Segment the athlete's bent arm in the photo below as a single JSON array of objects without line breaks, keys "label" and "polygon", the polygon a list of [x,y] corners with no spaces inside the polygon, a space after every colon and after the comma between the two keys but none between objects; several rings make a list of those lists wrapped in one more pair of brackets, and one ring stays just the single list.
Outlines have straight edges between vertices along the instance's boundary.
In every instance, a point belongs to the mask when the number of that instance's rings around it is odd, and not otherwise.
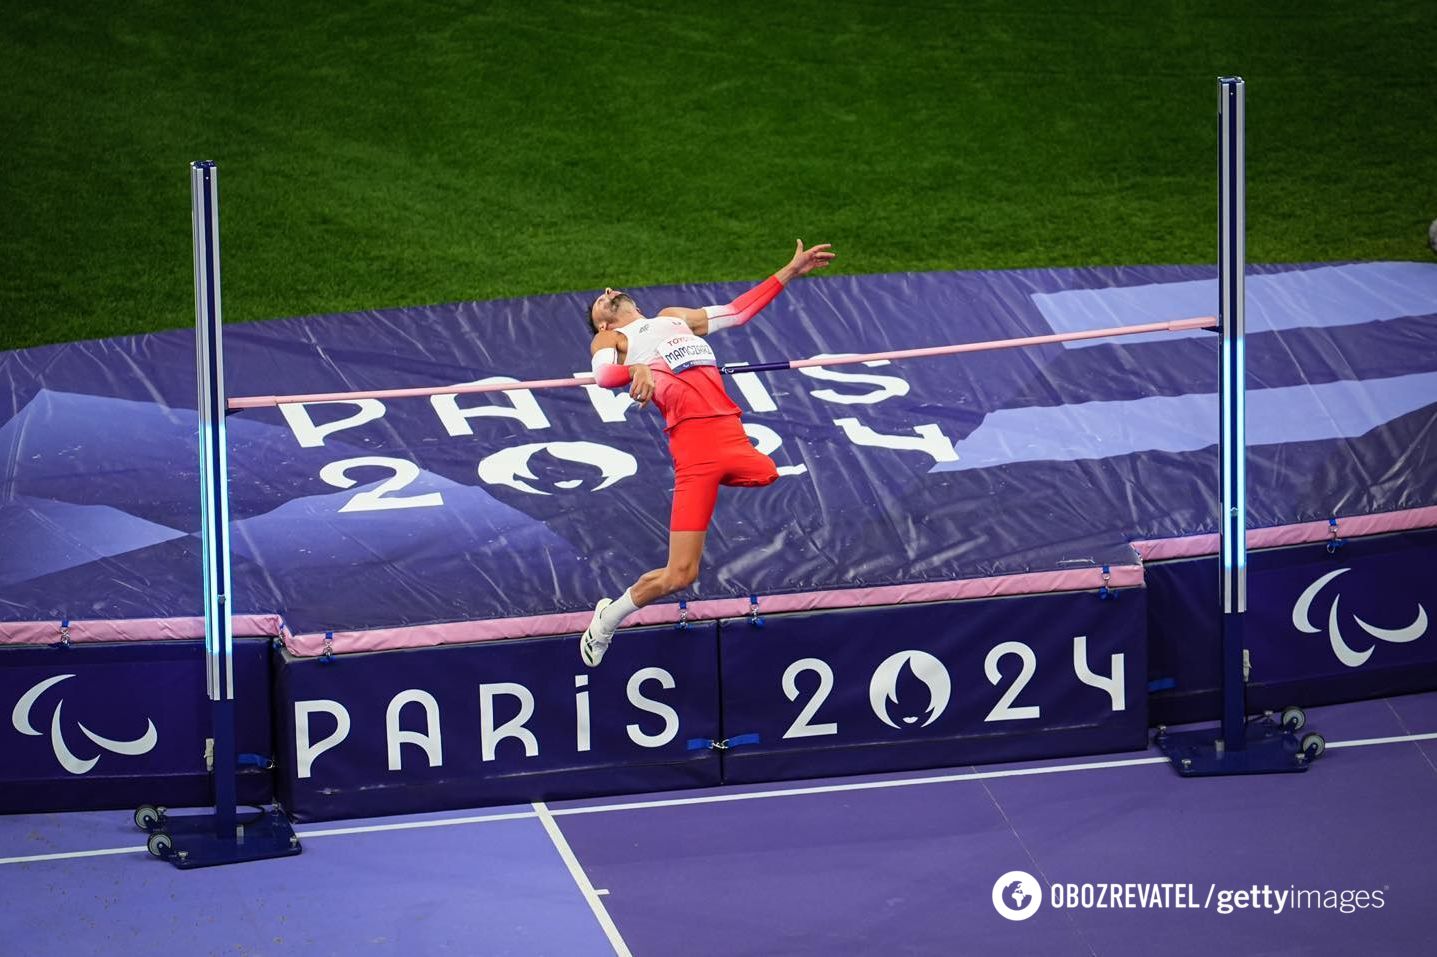
[{"label": "athlete's bent arm", "polygon": [[658,314],[683,319],[694,334],[698,336],[745,324],[774,299],[790,281],[806,275],[816,269],[825,268],[834,257],[830,244],[821,244],[805,250],[800,239],[795,253],[790,262],[776,273],[729,303],[698,308],[667,307]]},{"label": "athlete's bent arm", "polygon": [[596,334],[591,344],[591,366],[597,385],[607,388],[618,388],[628,384],[631,397],[642,407],[652,398],[654,388],[651,371],[648,366],[642,364],[631,366],[620,363],[618,353],[622,343],[621,337],[613,331],[605,330]]}]

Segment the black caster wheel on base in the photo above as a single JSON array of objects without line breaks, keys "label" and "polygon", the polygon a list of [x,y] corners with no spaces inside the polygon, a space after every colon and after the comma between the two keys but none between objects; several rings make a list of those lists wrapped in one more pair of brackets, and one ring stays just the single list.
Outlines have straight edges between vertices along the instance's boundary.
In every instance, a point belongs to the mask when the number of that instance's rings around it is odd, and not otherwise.
[{"label": "black caster wheel on base", "polygon": [[134,821],[137,827],[143,831],[153,832],[166,821],[166,808],[146,804],[139,807],[134,813]]},{"label": "black caster wheel on base", "polygon": [[173,846],[171,838],[166,832],[156,831],[151,833],[147,841],[147,850],[152,856],[162,859],[168,859],[173,852]]},{"label": "black caster wheel on base", "polygon": [[1302,737],[1299,743],[1300,752],[1308,762],[1314,761],[1325,753],[1326,742],[1324,737],[1319,733],[1313,732]]},{"label": "black caster wheel on base", "polygon": [[1282,710],[1280,723],[1284,730],[1294,734],[1306,725],[1306,715],[1304,710],[1295,706],[1290,706]]}]

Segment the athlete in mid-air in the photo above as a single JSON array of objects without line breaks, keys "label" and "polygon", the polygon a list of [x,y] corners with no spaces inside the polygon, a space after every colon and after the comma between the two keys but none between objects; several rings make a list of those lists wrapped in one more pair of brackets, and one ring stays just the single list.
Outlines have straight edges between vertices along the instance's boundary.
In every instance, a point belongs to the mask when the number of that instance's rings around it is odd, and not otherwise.
[{"label": "athlete in mid-air", "polygon": [[608,287],[591,305],[586,321],[594,336],[591,347],[593,371],[599,384],[611,388],[627,384],[632,398],[642,406],[651,400],[664,416],[675,473],[667,564],[642,575],[617,599],[601,598],[579,645],[585,664],[598,665],[622,621],[639,608],[691,585],[698,575],[705,536],[721,485],[756,487],[770,485],[779,476],[772,460],[754,449],[740,422],[741,411],[725,392],[713,350],[700,336],[744,324],[776,297],[788,282],[828,265],[835,255],[825,243],[806,249],[800,240],[792,260],[775,274],[728,304],[696,308],[668,307],[647,318],[628,294]]}]

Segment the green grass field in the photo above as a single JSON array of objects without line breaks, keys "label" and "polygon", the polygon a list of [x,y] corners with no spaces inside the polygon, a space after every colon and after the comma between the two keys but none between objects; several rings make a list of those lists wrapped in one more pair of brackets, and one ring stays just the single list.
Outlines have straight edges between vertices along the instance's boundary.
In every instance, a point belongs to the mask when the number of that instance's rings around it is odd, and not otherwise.
[{"label": "green grass field", "polygon": [[0,99],[6,132],[0,175],[0,349],[190,325],[193,321],[187,161],[209,157],[220,162],[226,321],[660,282],[754,278],[784,262],[795,238],[835,243],[843,272],[1211,261],[1215,258],[1215,76],[1232,72],[1248,79],[1250,260],[1431,259],[1425,231],[1437,210],[1437,7],[1427,2],[1252,4],[893,0],[768,3],[586,2],[291,2],[283,4],[45,3],[15,9],[0,26]]}]

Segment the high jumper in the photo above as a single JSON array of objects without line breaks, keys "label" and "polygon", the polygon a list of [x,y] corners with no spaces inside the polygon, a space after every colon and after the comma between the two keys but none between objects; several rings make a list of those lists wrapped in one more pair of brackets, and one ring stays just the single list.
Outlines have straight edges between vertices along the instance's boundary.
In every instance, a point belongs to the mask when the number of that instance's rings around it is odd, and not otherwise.
[{"label": "high jumper", "polygon": [[643,574],[616,599],[600,598],[579,646],[584,662],[591,667],[599,664],[621,622],[640,608],[691,585],[697,579],[706,535],[720,486],[763,487],[779,478],[773,460],[755,449],[740,423],[741,411],[725,391],[715,353],[703,337],[711,333],[744,325],[781,293],[787,283],[828,266],[835,256],[829,243],[806,248],[799,239],[793,258],[783,268],[728,304],[697,307],[666,306],[651,318],[644,315],[631,295],[608,287],[590,306],[585,322],[594,334],[591,346],[592,369],[598,385],[611,388],[628,384],[630,395],[642,407],[652,401],[663,415],[675,472],[667,562]]}]

